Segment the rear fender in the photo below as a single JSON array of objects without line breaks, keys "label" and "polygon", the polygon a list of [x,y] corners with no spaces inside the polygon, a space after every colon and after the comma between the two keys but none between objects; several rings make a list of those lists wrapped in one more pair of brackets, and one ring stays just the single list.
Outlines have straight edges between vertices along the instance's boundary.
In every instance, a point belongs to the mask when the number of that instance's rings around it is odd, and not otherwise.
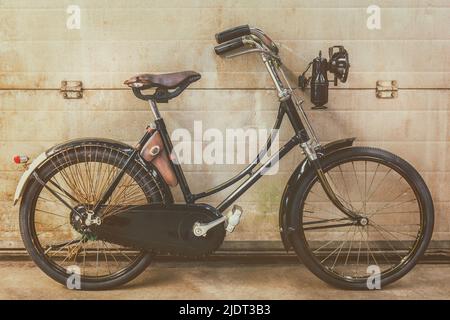
[{"label": "rear fender", "polygon": [[[298,184],[302,180],[302,175],[307,168],[309,168],[309,164],[306,157],[297,167],[289,179],[284,190],[281,200],[279,212],[279,225],[281,238],[285,249],[288,251],[291,246],[288,236],[289,228],[288,222],[286,218],[286,214],[291,204],[292,198]],[[317,151],[319,158],[333,153],[338,150],[352,146],[356,138],[352,137],[353,138],[342,139],[331,142],[323,146],[321,150]]]},{"label": "rear fender", "polygon": [[[17,186],[14,197],[14,205],[16,204],[23,194],[31,178],[33,173],[37,170],[51,158],[64,151],[75,147],[86,146],[104,146],[119,150],[130,155],[134,151],[133,147],[129,145],[116,140],[101,138],[82,138],[68,141],[54,146],[42,153],[33,161],[22,175]],[[142,164],[151,172],[155,172],[159,173],[153,166],[140,158]],[[167,184],[164,183],[160,184],[168,189]],[[166,192],[163,194],[170,196],[171,192]],[[166,199],[169,203],[174,201],[172,199]]]}]

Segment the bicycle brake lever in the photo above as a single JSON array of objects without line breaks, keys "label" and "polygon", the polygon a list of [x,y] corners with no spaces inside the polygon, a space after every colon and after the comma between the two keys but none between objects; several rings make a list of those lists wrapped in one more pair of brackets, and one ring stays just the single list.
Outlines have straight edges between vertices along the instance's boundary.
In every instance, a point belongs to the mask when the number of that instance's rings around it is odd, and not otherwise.
[{"label": "bicycle brake lever", "polygon": [[249,53],[259,52],[263,52],[263,50],[257,49],[250,49],[248,50],[244,50],[233,54],[227,55],[224,57],[227,59],[233,58],[239,56]]},{"label": "bicycle brake lever", "polygon": [[280,57],[268,51],[256,48],[254,49],[244,50],[233,54],[227,55],[225,57],[226,59],[230,59],[239,56],[249,53],[263,53],[270,56],[276,60],[276,61],[281,62]]}]

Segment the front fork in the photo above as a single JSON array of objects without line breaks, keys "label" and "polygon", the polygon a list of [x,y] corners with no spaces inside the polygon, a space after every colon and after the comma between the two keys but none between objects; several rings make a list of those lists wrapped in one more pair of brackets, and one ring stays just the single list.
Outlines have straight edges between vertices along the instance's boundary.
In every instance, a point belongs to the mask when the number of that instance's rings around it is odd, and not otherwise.
[{"label": "front fork", "polygon": [[309,162],[314,169],[316,173],[320,183],[324,191],[331,202],[342,212],[347,216],[353,220],[359,220],[359,215],[354,212],[346,207],[337,196],[330,184],[326,176],[323,171],[315,149],[312,145],[311,140],[307,141],[300,144],[300,145]]},{"label": "front fork", "polygon": [[[316,146],[312,144],[312,139],[308,135],[308,131],[313,131],[311,126],[301,106],[300,100],[295,96],[287,78],[281,68],[281,63],[270,58],[262,54],[263,61],[275,85],[281,105],[279,106],[284,108],[285,112],[288,116],[294,130],[297,134],[300,141],[304,141],[300,145],[309,162],[315,170],[319,180],[327,196],[337,208],[352,220],[359,220],[360,216],[351,210],[345,207],[339,199],[331,187],[323,171],[315,150]],[[278,74],[278,71],[282,75],[288,87],[286,88],[283,83]],[[304,123],[309,130],[305,130]],[[296,111],[298,107],[300,114]]]},{"label": "front fork", "polygon": [[[342,212],[352,220],[359,220],[360,218],[358,214],[345,207],[332,188],[322,169],[321,165],[316,152],[317,143],[313,143],[313,139],[309,136],[308,132],[304,126],[305,123],[309,129],[313,130],[307,118],[298,102],[294,102],[291,90],[284,89],[282,92],[286,92],[286,97],[279,93],[281,104],[287,114],[290,121],[295,132],[297,132],[298,139],[301,141],[300,146],[308,160],[308,161],[315,170],[322,187],[330,201]],[[299,113],[297,112],[296,105],[301,112],[304,123],[302,120]]]}]

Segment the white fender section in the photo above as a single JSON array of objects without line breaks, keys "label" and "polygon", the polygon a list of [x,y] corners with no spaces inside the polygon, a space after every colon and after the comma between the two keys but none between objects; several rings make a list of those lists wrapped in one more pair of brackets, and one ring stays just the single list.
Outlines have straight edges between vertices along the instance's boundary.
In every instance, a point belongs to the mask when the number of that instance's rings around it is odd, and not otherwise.
[{"label": "white fender section", "polygon": [[15,192],[14,200],[13,204],[16,205],[16,204],[22,195],[24,187],[25,187],[29,178],[36,168],[42,164],[48,157],[45,151],[37,157],[34,160],[29,166],[27,170],[24,172],[19,181]]}]

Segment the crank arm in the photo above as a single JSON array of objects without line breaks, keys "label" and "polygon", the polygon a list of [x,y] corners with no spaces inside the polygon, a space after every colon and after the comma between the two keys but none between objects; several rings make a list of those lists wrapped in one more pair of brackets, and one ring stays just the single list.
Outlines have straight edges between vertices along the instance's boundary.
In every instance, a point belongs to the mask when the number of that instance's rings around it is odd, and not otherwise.
[{"label": "crank arm", "polygon": [[228,218],[225,216],[223,216],[219,218],[208,223],[202,223],[198,222],[194,224],[193,228],[193,232],[195,236],[199,237],[201,236],[205,236],[209,230],[218,225],[224,222]]}]

